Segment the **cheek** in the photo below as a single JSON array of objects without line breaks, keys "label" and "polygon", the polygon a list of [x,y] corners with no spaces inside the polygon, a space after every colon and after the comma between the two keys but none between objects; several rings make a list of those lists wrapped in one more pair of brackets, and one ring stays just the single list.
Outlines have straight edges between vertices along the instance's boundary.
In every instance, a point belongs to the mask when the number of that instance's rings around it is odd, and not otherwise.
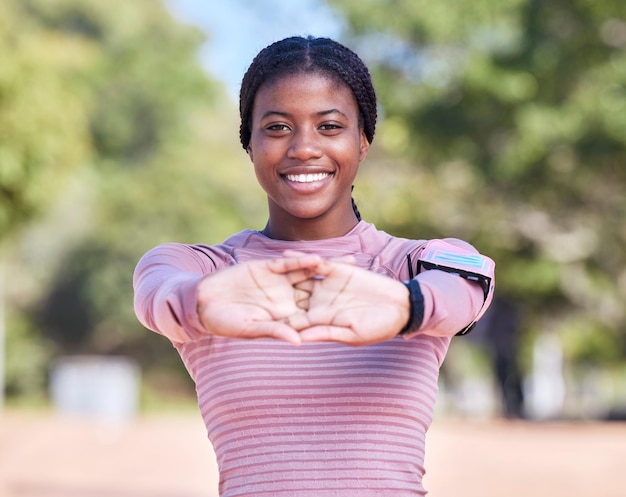
[{"label": "cheek", "polygon": [[254,171],[258,182],[262,185],[270,185],[273,181],[272,176],[271,169],[266,163],[257,161],[253,162]]},{"label": "cheek", "polygon": [[268,181],[266,175],[264,175],[262,170],[255,164],[253,164],[255,177],[257,182],[261,187],[263,190],[267,191],[268,183]]},{"label": "cheek", "polygon": [[250,159],[259,172],[266,171],[278,165],[281,161],[284,155],[284,153],[281,148],[271,143],[270,144],[264,143],[252,143],[248,152]]},{"label": "cheek", "polygon": [[250,151],[249,156],[256,169],[257,168],[262,169],[266,168],[271,160],[270,154],[268,154],[267,150],[263,149],[256,148],[256,149]]}]

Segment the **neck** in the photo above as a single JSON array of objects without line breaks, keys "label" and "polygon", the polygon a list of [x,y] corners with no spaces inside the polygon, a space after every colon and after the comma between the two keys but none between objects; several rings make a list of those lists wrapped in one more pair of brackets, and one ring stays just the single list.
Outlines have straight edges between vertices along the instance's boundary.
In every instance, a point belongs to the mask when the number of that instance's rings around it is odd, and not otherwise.
[{"label": "neck", "polygon": [[266,236],[273,239],[292,241],[301,240],[317,240],[341,237],[351,231],[359,222],[355,215],[341,223],[329,225],[329,223],[323,219],[317,220],[300,220],[299,222],[283,223],[275,220],[271,216],[262,232]]}]

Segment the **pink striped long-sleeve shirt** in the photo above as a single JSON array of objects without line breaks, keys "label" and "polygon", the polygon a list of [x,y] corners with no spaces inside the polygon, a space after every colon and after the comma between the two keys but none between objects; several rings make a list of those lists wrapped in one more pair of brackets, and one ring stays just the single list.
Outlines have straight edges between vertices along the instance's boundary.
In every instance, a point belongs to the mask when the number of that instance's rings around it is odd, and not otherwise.
[{"label": "pink striped long-sleeve shirt", "polygon": [[[352,347],[337,343],[308,343],[298,347],[272,339],[251,340],[231,339],[208,334],[201,326],[196,310],[196,285],[205,274],[239,262],[276,257],[289,248],[326,257],[353,255],[358,266],[401,280],[408,280],[407,253],[416,261],[425,242],[393,237],[362,221],[350,233],[340,238],[310,241],[283,241],[270,239],[255,230],[242,231],[218,246],[165,244],[147,253],[140,261],[134,275],[136,313],[143,325],[170,338],[196,385],[199,406],[218,461],[220,473],[220,494],[224,497],[246,496],[265,497],[390,496],[397,497],[426,495],[423,485],[425,437],[433,416],[439,370],[452,336],[474,319],[483,302],[481,288],[463,279],[437,270],[418,274],[425,303],[424,323],[410,338],[399,337],[370,346]],[[447,240],[467,247],[464,242]]]}]

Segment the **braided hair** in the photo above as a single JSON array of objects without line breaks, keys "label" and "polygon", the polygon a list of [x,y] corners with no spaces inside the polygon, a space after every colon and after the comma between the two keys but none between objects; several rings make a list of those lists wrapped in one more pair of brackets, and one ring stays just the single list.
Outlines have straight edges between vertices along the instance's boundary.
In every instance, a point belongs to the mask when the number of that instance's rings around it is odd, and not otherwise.
[{"label": "braided hair", "polygon": [[[322,73],[347,86],[353,94],[359,110],[359,122],[369,143],[373,141],[377,116],[376,95],[368,69],[358,55],[345,46],[329,38],[303,37],[295,36],[278,41],[261,50],[253,60],[243,78],[240,90],[239,110],[240,114],[240,140],[244,149],[248,148],[251,137],[251,123],[254,101],[259,88],[264,84],[270,84],[282,77],[302,73]],[[361,217],[353,199],[353,209],[359,221]]]}]

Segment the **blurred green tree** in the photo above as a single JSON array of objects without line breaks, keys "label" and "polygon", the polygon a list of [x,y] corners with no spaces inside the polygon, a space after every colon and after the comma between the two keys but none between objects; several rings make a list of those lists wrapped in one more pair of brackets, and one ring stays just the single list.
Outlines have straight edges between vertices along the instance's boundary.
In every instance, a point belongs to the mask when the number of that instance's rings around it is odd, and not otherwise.
[{"label": "blurred green tree", "polygon": [[71,37],[61,37],[35,23],[25,8],[24,2],[8,0],[0,5],[0,240],[5,240],[12,231],[44,209],[70,174],[88,160],[90,149],[88,129],[88,91],[83,81],[77,75],[88,68],[94,58],[90,47]]},{"label": "blurred green tree", "polygon": [[373,207],[370,216],[383,227],[412,237],[457,236],[467,239],[497,260],[499,291],[526,305],[530,329],[564,332],[566,351],[575,360],[623,359],[626,354],[626,201],[626,3],[616,0],[576,0],[543,2],[538,0],[427,1],[423,0],[329,0],[329,4],[347,19],[346,39],[367,60],[376,82],[384,118],[377,137],[384,173],[379,163],[366,169],[359,187]]},{"label": "blurred green tree", "polygon": [[[183,368],[169,343],[144,331],[134,316],[132,305],[132,272],[140,256],[151,247],[164,241],[217,242],[243,226],[243,218],[258,220],[260,201],[245,155],[237,141],[236,105],[227,98],[225,90],[202,70],[197,54],[205,38],[197,29],[177,22],[159,0],[92,2],[88,0],[12,0],[3,6],[3,20],[15,33],[5,38],[7,47],[0,68],[25,65],[11,46],[16,38],[32,51],[28,85],[11,76],[12,92],[0,93],[9,102],[0,106],[0,124],[6,108],[7,141],[0,137],[0,193],[13,202],[3,211],[15,228],[37,211],[45,210],[46,218],[11,240],[11,256],[9,302],[13,323],[9,327],[8,348],[23,350],[28,339],[39,343],[46,353],[32,356],[42,359],[34,366],[42,377],[51,355],[70,353],[130,354],[147,367]],[[25,391],[23,367],[14,361],[8,364],[7,383],[11,394]],[[17,195],[7,186],[9,178],[20,190],[41,192],[36,202],[25,203],[18,218],[16,201],[27,196]],[[36,183],[45,174],[58,181],[65,171],[65,182],[56,199],[52,181]],[[41,87],[44,76],[55,84]],[[57,148],[45,149],[49,141]],[[36,101],[29,92],[41,96]]]}]

